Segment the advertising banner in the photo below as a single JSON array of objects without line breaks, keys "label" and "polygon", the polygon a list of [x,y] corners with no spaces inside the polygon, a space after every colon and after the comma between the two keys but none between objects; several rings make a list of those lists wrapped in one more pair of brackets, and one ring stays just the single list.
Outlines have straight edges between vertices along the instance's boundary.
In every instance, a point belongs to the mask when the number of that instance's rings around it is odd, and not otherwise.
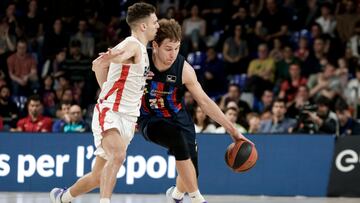
[{"label": "advertising banner", "polygon": [[[226,165],[224,159],[225,150],[232,141],[228,135],[221,135],[199,134],[198,138],[199,152],[199,168],[200,172],[199,183],[201,191],[205,194],[232,194],[255,195],[285,195],[326,196],[333,151],[334,138],[330,136],[303,135],[299,136],[293,135],[248,135],[256,144],[259,156],[256,166],[246,173],[234,173]],[[95,149],[93,145],[93,138],[91,134],[38,134],[16,133],[1,133],[0,138],[0,191],[34,191],[44,192],[49,191],[53,187],[68,187],[80,177],[89,172],[94,161],[93,153]],[[167,155],[166,149],[145,141],[140,135],[135,135],[129,147],[126,160],[118,173],[118,181],[114,192],[127,193],[164,193],[167,188],[175,184],[176,170],[174,157]]]},{"label": "advertising banner", "polygon": [[360,141],[360,136],[350,136],[348,137],[341,137],[336,140],[334,158],[332,168],[330,181],[328,191],[328,196],[360,196]]}]

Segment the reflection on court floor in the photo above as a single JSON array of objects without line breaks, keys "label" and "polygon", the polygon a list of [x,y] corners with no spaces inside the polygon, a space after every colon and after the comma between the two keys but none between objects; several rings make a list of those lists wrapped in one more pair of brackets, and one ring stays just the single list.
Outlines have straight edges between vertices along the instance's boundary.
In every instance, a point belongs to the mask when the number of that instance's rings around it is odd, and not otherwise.
[{"label": "reflection on court floor", "polygon": [[[360,198],[318,198],[296,197],[279,197],[257,196],[223,196],[205,195],[205,197],[209,203],[360,203]],[[0,192],[0,203],[46,203],[50,202],[50,200],[47,193],[27,193],[5,192]],[[112,198],[112,202],[123,203],[166,203],[166,199],[164,195],[161,194],[157,195],[124,194],[115,194]],[[99,196],[96,192],[92,194],[88,194],[81,197],[72,202],[74,203],[99,203]],[[184,203],[190,203],[190,199],[185,199]]]}]

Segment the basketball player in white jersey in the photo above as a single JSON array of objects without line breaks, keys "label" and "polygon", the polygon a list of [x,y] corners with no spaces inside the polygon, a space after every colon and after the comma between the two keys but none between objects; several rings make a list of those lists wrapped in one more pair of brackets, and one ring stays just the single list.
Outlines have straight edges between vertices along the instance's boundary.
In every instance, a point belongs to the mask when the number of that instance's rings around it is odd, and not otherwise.
[{"label": "basketball player in white jersey", "polygon": [[96,157],[95,164],[91,172],[82,177],[73,185],[69,189],[55,188],[50,192],[50,198],[53,203],[67,203],[72,201],[75,197],[88,192],[96,188],[100,187],[100,203],[110,203],[112,192],[116,182],[116,176],[125,158],[127,147],[134,135],[135,124],[138,116],[144,87],[149,65],[149,61],[146,49],[147,43],[154,38],[159,27],[155,13],[155,9],[152,5],[145,3],[137,3],[129,7],[126,20],[131,29],[131,36],[128,37],[114,48],[109,50],[105,53],[101,53],[99,57],[93,61],[93,67],[97,80],[101,88],[101,92],[93,114],[92,127],[96,149],[95,153]]}]

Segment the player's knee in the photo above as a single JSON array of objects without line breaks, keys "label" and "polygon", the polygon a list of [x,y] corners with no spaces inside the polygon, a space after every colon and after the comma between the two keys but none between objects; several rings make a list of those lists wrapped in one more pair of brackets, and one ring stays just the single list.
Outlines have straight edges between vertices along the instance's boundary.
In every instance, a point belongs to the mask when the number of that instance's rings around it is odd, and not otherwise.
[{"label": "player's knee", "polygon": [[113,154],[112,152],[111,155],[108,156],[108,161],[109,161],[113,164],[117,166],[121,166],[121,165],[125,159],[126,155],[126,151],[124,150],[113,150]]},{"label": "player's knee", "polygon": [[179,161],[181,161],[186,160],[190,158],[190,154],[189,151],[183,148],[174,148],[171,150],[173,155],[174,155],[176,160]]}]

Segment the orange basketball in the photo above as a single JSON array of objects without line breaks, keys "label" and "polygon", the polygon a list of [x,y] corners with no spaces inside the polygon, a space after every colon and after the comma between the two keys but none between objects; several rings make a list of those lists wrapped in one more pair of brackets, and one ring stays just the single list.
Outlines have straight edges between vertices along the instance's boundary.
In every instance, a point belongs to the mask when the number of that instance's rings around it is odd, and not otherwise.
[{"label": "orange basketball", "polygon": [[248,170],[252,168],[256,163],[258,156],[255,146],[248,142],[243,140],[232,143],[228,146],[228,147],[225,154],[225,159],[226,163],[233,171],[238,172],[243,172]]}]

